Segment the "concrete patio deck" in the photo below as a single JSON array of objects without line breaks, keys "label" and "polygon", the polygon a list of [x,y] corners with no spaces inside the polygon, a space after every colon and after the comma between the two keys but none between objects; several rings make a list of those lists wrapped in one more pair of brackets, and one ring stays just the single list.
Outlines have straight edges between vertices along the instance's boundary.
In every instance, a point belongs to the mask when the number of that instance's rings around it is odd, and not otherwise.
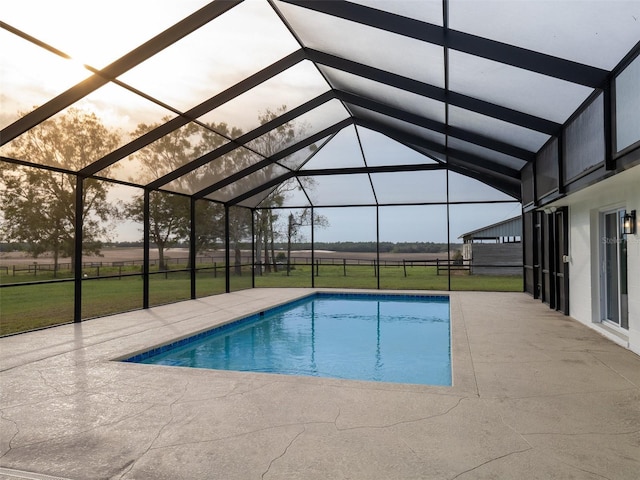
[{"label": "concrete patio deck", "polygon": [[453,387],[405,385],[142,365],[111,361],[117,358],[310,293],[309,289],[253,289],[103,318],[0,339],[0,479],[267,479],[640,479],[640,357],[521,293],[451,292]]}]

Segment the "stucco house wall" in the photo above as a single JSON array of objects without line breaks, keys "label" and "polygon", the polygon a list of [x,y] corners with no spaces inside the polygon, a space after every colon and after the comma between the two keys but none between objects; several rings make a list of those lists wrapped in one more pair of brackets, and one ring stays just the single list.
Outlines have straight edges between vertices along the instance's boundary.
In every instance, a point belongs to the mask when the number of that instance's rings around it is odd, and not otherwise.
[{"label": "stucco house wall", "polygon": [[601,322],[601,288],[602,262],[601,243],[605,240],[601,231],[600,218],[602,212],[618,208],[633,210],[640,216],[640,165],[630,169],[565,198],[559,204],[569,206],[570,230],[569,246],[570,258],[570,315],[574,318],[620,344],[640,354],[640,232],[633,235],[627,235],[627,265],[629,329],[615,328]]}]

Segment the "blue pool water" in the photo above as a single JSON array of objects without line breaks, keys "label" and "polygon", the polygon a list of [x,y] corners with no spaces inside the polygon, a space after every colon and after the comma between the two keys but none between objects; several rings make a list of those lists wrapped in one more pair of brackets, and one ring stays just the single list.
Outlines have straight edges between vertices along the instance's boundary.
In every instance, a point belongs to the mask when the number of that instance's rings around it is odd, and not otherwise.
[{"label": "blue pool water", "polygon": [[319,294],[257,314],[184,340],[143,353],[127,360],[142,363],[242,371],[263,372],[347,379],[437,385],[451,385],[449,297],[390,295],[336,294]]}]

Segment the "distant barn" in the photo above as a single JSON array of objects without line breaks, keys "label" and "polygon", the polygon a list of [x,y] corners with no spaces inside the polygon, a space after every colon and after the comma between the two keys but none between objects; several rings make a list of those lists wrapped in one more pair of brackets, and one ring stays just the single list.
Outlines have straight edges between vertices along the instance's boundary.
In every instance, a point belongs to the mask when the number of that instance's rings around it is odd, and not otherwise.
[{"label": "distant barn", "polygon": [[478,275],[522,275],[522,257],[523,253],[521,241],[522,229],[522,217],[518,216],[513,218],[466,233],[457,238],[463,238],[463,255],[464,263],[470,265],[470,273]]}]

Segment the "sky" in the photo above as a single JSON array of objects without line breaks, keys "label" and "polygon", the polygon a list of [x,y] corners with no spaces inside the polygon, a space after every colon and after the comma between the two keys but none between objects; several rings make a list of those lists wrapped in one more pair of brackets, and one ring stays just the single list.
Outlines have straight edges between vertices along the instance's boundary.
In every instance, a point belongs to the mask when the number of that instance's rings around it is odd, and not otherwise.
[{"label": "sky", "polygon": [[[388,206],[379,208],[380,242],[424,242],[447,243],[447,205],[425,205],[423,206]],[[328,227],[316,228],[314,238],[315,242],[375,242],[377,237],[376,228],[376,207],[319,207],[314,209],[316,215],[320,215],[327,219]],[[468,232],[521,215],[521,204],[515,201],[510,203],[489,203],[449,205],[449,222],[450,238],[452,243],[462,243],[460,236]],[[141,225],[121,220],[111,229],[113,241],[139,241],[142,237]],[[137,190],[127,187],[117,187],[111,191],[111,200],[115,199],[117,189],[122,194],[126,192],[127,197]],[[289,212],[300,213],[300,209],[282,209],[277,211],[282,222],[288,217]],[[311,242],[310,227],[302,227],[300,241]],[[284,232],[284,223],[279,229]]]}]

